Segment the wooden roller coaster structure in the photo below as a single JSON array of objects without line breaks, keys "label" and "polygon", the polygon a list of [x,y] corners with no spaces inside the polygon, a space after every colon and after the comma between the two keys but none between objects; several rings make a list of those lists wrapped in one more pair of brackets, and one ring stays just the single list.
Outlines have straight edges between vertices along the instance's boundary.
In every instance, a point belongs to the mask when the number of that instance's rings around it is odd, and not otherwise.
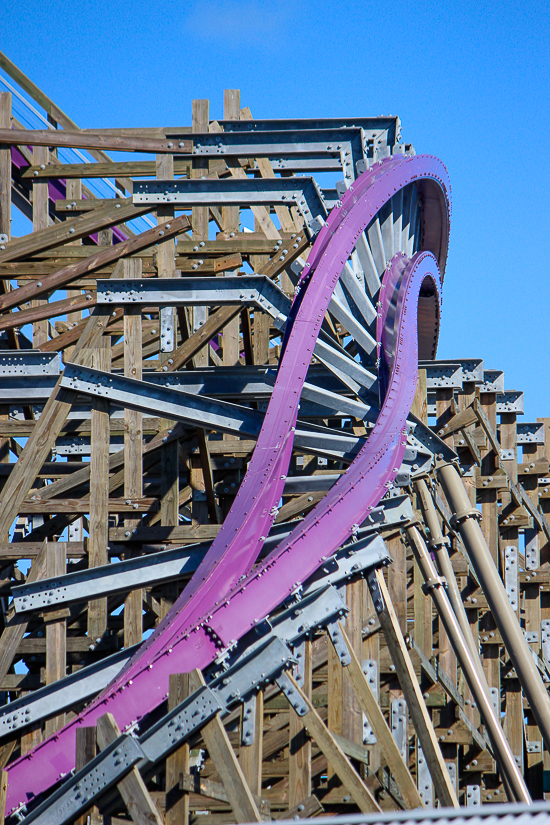
[{"label": "wooden roller coaster structure", "polygon": [[[226,823],[399,811],[545,800],[550,744],[550,418],[520,424],[524,393],[504,388],[504,374],[475,357],[435,360],[452,205],[444,163],[402,142],[398,117],[255,121],[236,90],[225,90],[223,120],[211,120],[207,100],[193,101],[191,126],[82,130],[4,55],[0,55],[0,173],[0,822],[51,823]],[[18,227],[32,221],[32,231],[12,236],[12,213]]]}]

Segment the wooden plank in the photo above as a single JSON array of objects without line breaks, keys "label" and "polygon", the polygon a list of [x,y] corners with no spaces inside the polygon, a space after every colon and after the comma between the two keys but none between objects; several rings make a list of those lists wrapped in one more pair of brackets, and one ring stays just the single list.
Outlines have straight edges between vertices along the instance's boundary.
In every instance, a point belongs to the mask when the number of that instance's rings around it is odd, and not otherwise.
[{"label": "wooden plank", "polygon": [[[380,810],[375,798],[355,770],[338,743],[327,728],[310,700],[304,693],[293,678],[289,675],[295,691],[302,704],[307,707],[307,712],[304,716],[300,717],[309,733],[332,766],[343,785],[363,813],[368,813]],[[290,713],[294,713],[293,708]]]},{"label": "wooden plank", "polygon": [[[34,239],[55,230],[55,226],[48,230],[49,220],[49,200],[48,183],[33,186],[32,212],[33,220],[33,234],[25,237]],[[48,326],[44,319],[33,323],[32,343],[35,348],[40,346],[48,341]],[[48,154],[48,148],[40,146],[34,148],[34,156],[37,163],[47,162]],[[31,306],[35,308],[46,302],[40,299],[31,301]],[[6,246],[8,253],[14,244],[18,246],[18,240],[8,242]],[[6,252],[0,251],[0,257]]]},{"label": "wooden plank", "polygon": [[367,715],[373,731],[380,744],[383,753],[389,768],[400,790],[403,799],[409,808],[423,807],[417,788],[396,744],[379,704],[366,679],[355,651],[342,624],[339,625],[351,658],[351,663],[345,667],[362,710]]},{"label": "wooden plank", "polygon": [[[46,685],[51,685],[66,676],[66,618],[61,617],[46,622]],[[48,578],[63,576],[67,571],[66,557],[63,546],[54,542],[46,545],[47,560],[46,565],[46,573]],[[45,721],[45,735],[49,736],[65,724],[65,714],[61,714]]]},{"label": "wooden plank", "polygon": [[[303,799],[310,797],[312,791],[311,782],[311,743],[301,719],[297,714],[291,713],[289,721],[289,807],[293,808],[301,803]],[[312,693],[312,643],[308,638],[298,652],[302,653],[297,666],[303,677],[302,691],[311,701]]]},{"label": "wooden plank", "polygon": [[[204,725],[200,731],[211,759],[222,782],[235,817],[236,822],[260,822],[262,818],[232,747],[225,729],[217,715]],[[195,670],[190,676],[190,688],[194,690],[205,684],[201,671]]]},{"label": "wooden plank", "polygon": [[[164,825],[162,818],[149,793],[138,769],[134,766],[131,770],[117,785],[119,791],[133,822],[137,825]],[[117,724],[112,714],[108,713],[99,718],[97,722],[97,740],[99,749],[102,750],[117,739],[121,735]]]},{"label": "wooden plank", "polygon": [[2,770],[0,776],[0,825],[4,825],[8,782],[9,774],[6,770]]},{"label": "wooden plank", "polygon": [[[18,512],[26,515],[35,514],[88,514],[91,510],[91,504],[87,497],[80,499],[40,499],[38,494],[35,498],[23,501]],[[152,497],[131,499],[129,504],[126,498],[106,498],[105,512],[134,514],[145,512],[155,512],[158,505],[157,499]],[[100,480],[105,488],[104,494],[108,494],[109,486],[105,484],[105,476]]]},{"label": "wooden plank", "polygon": [[[143,496],[143,414],[126,408],[124,414],[125,427],[124,442],[124,496],[129,499]],[[124,311],[124,376],[141,380],[142,376],[142,318],[141,309],[137,307],[126,307]],[[143,633],[143,589],[136,589],[127,594],[124,603],[124,643],[125,647],[141,642]],[[142,274],[142,265],[140,259],[128,259],[123,262],[123,277],[129,279],[140,279]],[[130,542],[125,548],[124,559],[139,554],[140,546]],[[130,518],[125,520],[125,531],[131,531],[139,525],[140,518]]]},{"label": "wooden plank", "polygon": [[[209,128],[209,101],[206,99],[192,100],[192,127],[194,132],[208,132]],[[208,207],[193,207],[192,215],[193,231],[193,238],[198,241],[208,241],[209,212]],[[190,177],[195,180],[208,173],[209,166],[209,162],[207,158],[201,158],[197,157],[190,172]]]},{"label": "wooden plank", "polygon": [[250,744],[242,743],[239,756],[239,763],[241,766],[243,774],[259,808],[261,807],[262,779],[263,747],[264,705],[264,694],[261,689],[256,695],[255,700],[255,733],[254,742]]},{"label": "wooden plank", "polygon": [[[84,309],[92,309],[96,302],[95,296],[88,292],[83,295],[79,290],[78,295],[58,301],[48,303],[44,301],[33,301],[31,308],[4,316],[0,316],[0,331],[16,327],[21,329],[25,324],[33,323],[33,329],[42,329],[47,330],[47,322],[44,327],[35,322],[40,322]],[[48,342],[47,333],[33,340],[34,348],[39,349]]]},{"label": "wooden plank", "polygon": [[[9,242],[11,232],[11,149],[4,147],[0,147],[0,235],[6,235]],[[12,109],[11,93],[7,92],[0,92],[0,129],[10,129],[11,107]],[[4,243],[3,241],[0,245],[0,250]]]},{"label": "wooden plank", "polygon": [[[144,137],[135,137],[99,134],[87,131],[72,132],[68,130],[23,130],[7,128],[0,128],[0,145],[15,146],[19,145],[41,147],[63,147],[106,150],[113,151],[178,154],[188,154],[192,152],[193,145],[192,141],[187,139],[175,141],[168,139],[159,139]],[[109,176],[113,177],[112,171]]]},{"label": "wooden plank", "polygon": [[41,282],[34,282],[14,290],[6,295],[0,296],[0,310],[6,310],[72,282],[81,276],[99,269],[106,264],[131,255],[142,249],[148,248],[156,244],[161,244],[190,228],[190,220],[184,215],[172,220],[170,229],[156,227],[100,252],[91,255],[78,263],[64,267],[49,275],[45,276]]},{"label": "wooden plank", "polygon": [[[77,727],[76,732],[75,763],[75,771],[76,773],[83,768],[96,756],[97,751],[96,732],[96,728],[91,726]],[[75,825],[89,825],[89,816],[97,813],[97,807],[93,806],[90,810],[81,815],[76,821]]]},{"label": "wooden plank", "polygon": [[[187,825],[189,817],[189,788],[185,788],[180,781],[181,776],[189,776],[190,766],[190,749],[188,743],[184,743],[166,759],[166,802],[165,825]],[[170,711],[187,698],[189,694],[189,674],[183,674],[170,674],[169,686],[168,709]]]},{"label": "wooden plank", "polygon": [[[112,227],[152,211],[151,206],[137,206],[133,204],[131,199],[120,201],[113,200],[109,205],[51,226],[46,225],[35,226],[32,233],[12,240],[5,249],[0,251],[0,263],[18,260],[56,247],[65,243],[86,237],[102,229]],[[36,183],[33,188],[34,193],[38,190],[38,198],[43,199],[47,207],[48,201],[48,183]],[[37,196],[33,199],[33,212]],[[37,147],[35,151],[40,152],[41,147]],[[46,190],[42,196],[42,189]]]},{"label": "wooden plank", "polygon": [[458,801],[425,704],[409,653],[405,644],[398,620],[381,570],[376,570],[373,574],[384,605],[381,610],[377,609],[378,616],[412,720],[430,769],[437,795],[443,805],[458,807]]},{"label": "wooden plank", "polygon": [[[90,498],[89,503],[89,536],[88,547],[90,568],[107,564],[109,559],[107,550],[108,536],[109,490],[106,481],[108,477],[110,432],[109,425],[110,404],[107,400],[95,397],[92,401],[91,422]],[[88,607],[88,635],[94,640],[102,638],[107,629],[107,598],[90,601]],[[93,366],[106,372],[110,371],[111,362],[109,343],[107,337],[102,337],[92,355]]]}]

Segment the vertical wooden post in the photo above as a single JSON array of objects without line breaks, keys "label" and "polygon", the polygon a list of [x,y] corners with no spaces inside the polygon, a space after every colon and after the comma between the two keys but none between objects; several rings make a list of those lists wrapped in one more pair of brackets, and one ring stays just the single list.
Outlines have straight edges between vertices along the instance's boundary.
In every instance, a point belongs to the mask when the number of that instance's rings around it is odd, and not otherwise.
[{"label": "vertical wooden post", "polygon": [[[192,101],[192,127],[194,133],[209,132],[209,102],[206,98]],[[209,207],[193,207],[192,214],[193,239],[199,242],[208,240],[209,228]],[[191,172],[191,179],[197,179],[208,173],[209,162],[206,158],[194,157]],[[193,318],[193,332],[208,319],[208,307],[193,307],[190,312]],[[209,365],[209,347],[204,347],[194,358],[195,367],[205,367]]]},{"label": "vertical wooden post", "polygon": [[[306,733],[305,727],[298,715],[291,711],[289,722],[289,811],[301,803],[311,795],[311,742]],[[298,663],[298,668],[302,670],[303,678],[302,692],[311,700],[312,696],[312,652],[311,641],[307,640],[302,647],[302,656]]]},{"label": "vertical wooden post", "polygon": [[[349,611],[345,621],[346,632],[353,649],[358,658],[362,656],[362,634],[364,618],[363,611],[363,592],[365,585],[363,578],[346,585],[346,601]],[[352,684],[347,669],[344,669],[342,683],[342,699],[343,703],[342,722],[343,736],[358,745],[362,745],[363,739],[363,713]]]},{"label": "vertical wooden post", "polygon": [[[161,449],[161,523],[165,526],[174,526],[178,524],[179,504],[179,465],[178,442],[174,441]],[[175,270],[174,258],[175,254],[175,243],[173,239],[159,245],[157,255],[158,274],[160,278],[172,277]],[[163,180],[174,179],[174,159],[172,155],[158,155],[156,161],[156,170],[157,178]],[[167,206],[159,206],[157,210],[157,217],[159,224],[169,222],[174,216],[174,208]],[[171,358],[171,353],[160,350],[159,355],[160,366]],[[161,429],[173,425],[173,421],[162,419],[160,423]],[[176,315],[173,310],[174,339],[177,337],[175,333]]]},{"label": "vertical wooden post", "polygon": [[[96,735],[96,728],[93,726],[77,727],[76,733],[75,773],[79,771],[95,757],[97,752]],[[75,825],[92,825],[90,820],[98,816],[97,811],[97,807],[93,806],[90,810],[80,816],[76,821]]]},{"label": "vertical wooden post", "polygon": [[[46,623],[46,684],[51,685],[66,676],[66,618],[57,618]],[[47,567],[46,571],[47,577],[63,576],[66,572],[66,557],[65,544],[58,542],[52,542],[47,545]],[[44,729],[47,737],[64,725],[65,715],[61,714],[56,717],[47,720]]]},{"label": "vertical wooden post", "polygon": [[[240,347],[239,324],[239,317],[237,316],[226,325],[223,330],[223,363],[227,366],[233,366],[239,363]],[[240,90],[225,89],[224,94],[224,120],[240,120]],[[222,213],[224,230],[227,236],[233,233],[239,233],[239,207],[232,206],[223,208]]]},{"label": "vertical wooden post", "polygon": [[[142,413],[129,409],[124,410],[124,498],[140,498],[143,494],[142,441]],[[124,373],[126,377],[142,380],[142,324],[141,307],[126,307],[124,311]],[[124,646],[128,647],[142,641],[143,591],[137,588],[126,595],[124,610]],[[142,261],[138,258],[131,258],[124,261],[123,268],[124,278],[139,279],[142,275]],[[139,519],[126,519],[125,524],[126,531],[132,531],[139,523]],[[130,556],[139,551],[139,546],[129,543],[125,555]]]},{"label": "vertical wooden post", "polygon": [[263,720],[264,712],[263,691],[260,690],[255,698],[255,735],[254,742],[249,745],[242,744],[239,755],[239,761],[243,774],[252,794],[261,797],[262,781],[263,741]]},{"label": "vertical wooden post", "polygon": [[[187,792],[180,790],[179,783],[181,774],[188,774],[190,769],[190,751],[188,743],[184,743],[172,754],[168,758],[166,762],[166,802],[165,825],[187,825],[189,818],[189,796]],[[170,674],[168,706],[170,712],[189,695],[189,673]]]},{"label": "vertical wooden post", "polygon": [[[0,146],[0,235],[6,235],[8,240],[11,238],[11,146]],[[11,128],[11,93],[7,92],[0,92],[0,128],[5,129]]]},{"label": "vertical wooden post", "polygon": [[[88,550],[90,568],[108,564],[108,502],[109,492],[107,480],[109,474],[108,469],[110,432],[109,413],[110,407],[109,402],[102,398],[94,398],[92,402],[91,425],[91,462],[90,485],[90,520]],[[88,602],[88,633],[92,643],[103,636],[107,627],[107,599],[103,598]],[[95,368],[109,372],[111,360],[110,339],[103,335],[92,355],[92,363]]]},{"label": "vertical wooden post", "polygon": [[[33,187],[32,195],[33,217],[33,231],[39,231],[46,228],[49,224],[49,214],[48,205],[49,185],[48,181],[41,183],[34,182]],[[48,339],[48,320],[34,321],[33,328],[33,347],[36,348],[46,343]],[[33,147],[33,161],[36,165],[47,164],[49,159],[49,151],[48,147],[38,146]],[[38,299],[32,301],[32,306],[40,306],[47,302],[47,299]]]}]

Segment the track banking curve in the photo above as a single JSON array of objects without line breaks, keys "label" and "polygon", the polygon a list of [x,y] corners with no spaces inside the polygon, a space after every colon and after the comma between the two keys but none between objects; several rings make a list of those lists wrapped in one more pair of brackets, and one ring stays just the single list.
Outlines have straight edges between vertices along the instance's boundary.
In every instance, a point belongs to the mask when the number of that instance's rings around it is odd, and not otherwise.
[{"label": "track banking curve", "polygon": [[[406,447],[406,421],[416,388],[418,358],[434,357],[439,322],[440,286],[448,249],[450,189],[447,173],[441,161],[431,155],[389,157],[363,173],[345,193],[318,234],[300,280],[288,323],[275,385],[252,459],[232,508],[199,568],[163,621],[109,687],[65,727],[6,768],[9,772],[7,813],[49,789],[73,769],[77,725],[93,725],[104,712],[113,713],[122,731],[138,721],[168,698],[169,674],[206,666],[281,603],[348,539],[380,500],[399,469]],[[377,329],[381,398],[380,413],[364,447],[328,494],[258,566],[252,568],[276,515],[290,461],[301,392],[316,341],[336,283],[361,234],[396,192],[414,182],[422,202],[422,228],[419,251],[409,260],[402,254],[395,255],[385,271],[379,296]]]}]

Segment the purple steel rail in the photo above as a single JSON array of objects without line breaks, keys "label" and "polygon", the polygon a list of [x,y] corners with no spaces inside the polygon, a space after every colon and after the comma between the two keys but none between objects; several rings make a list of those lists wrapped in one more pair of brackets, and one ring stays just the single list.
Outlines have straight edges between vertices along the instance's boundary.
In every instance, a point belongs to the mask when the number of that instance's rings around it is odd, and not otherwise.
[{"label": "purple steel rail", "polygon": [[[289,319],[278,374],[255,451],[231,511],[195,575],[163,621],[109,687],[68,725],[9,766],[7,811],[11,811],[50,788],[74,767],[76,728],[80,725],[93,725],[104,712],[112,712],[123,731],[167,699],[169,674],[204,667],[282,602],[336,550],[377,505],[401,464],[406,444],[405,423],[416,389],[418,355],[432,358],[438,332],[440,275],[446,260],[449,226],[450,186],[444,165],[433,156],[399,157],[385,159],[354,182],[319,233],[309,257]],[[277,511],[291,454],[300,395],[319,330],[340,273],[361,234],[392,195],[414,181],[424,194],[422,250],[409,261],[402,255],[395,256],[384,276],[378,322],[381,362],[389,377],[379,416],[362,451],[321,502],[259,566],[251,570]],[[418,328],[417,317],[430,319],[429,325]]]}]

